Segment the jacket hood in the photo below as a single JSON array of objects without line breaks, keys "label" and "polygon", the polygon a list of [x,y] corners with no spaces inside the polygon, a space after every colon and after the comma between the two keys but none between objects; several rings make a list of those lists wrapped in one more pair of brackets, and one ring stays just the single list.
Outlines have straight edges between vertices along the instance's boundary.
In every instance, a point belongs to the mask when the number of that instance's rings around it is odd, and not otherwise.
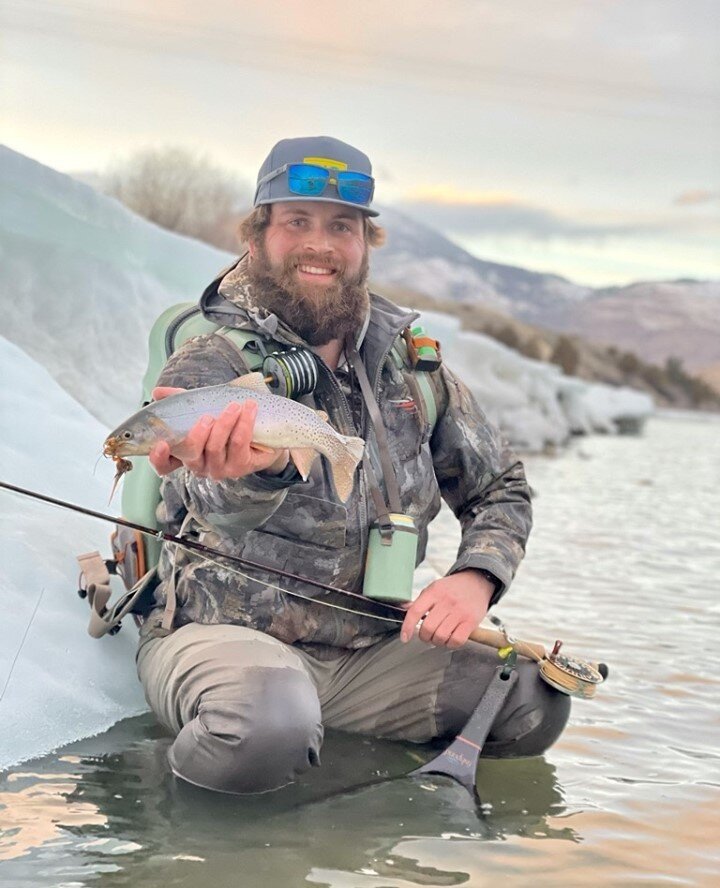
[{"label": "jacket hood", "polygon": [[[262,305],[261,297],[253,291],[253,286],[247,275],[247,253],[230,266],[222,270],[201,296],[200,307],[205,317],[217,324],[256,331],[274,340],[288,344],[308,347],[304,341],[276,315],[267,311]],[[370,292],[370,311],[366,329],[358,330],[359,339],[365,342],[365,350],[371,353],[389,346],[399,333],[420,316],[415,311],[400,307],[384,297]],[[368,362],[373,363],[371,354],[367,354]]]}]

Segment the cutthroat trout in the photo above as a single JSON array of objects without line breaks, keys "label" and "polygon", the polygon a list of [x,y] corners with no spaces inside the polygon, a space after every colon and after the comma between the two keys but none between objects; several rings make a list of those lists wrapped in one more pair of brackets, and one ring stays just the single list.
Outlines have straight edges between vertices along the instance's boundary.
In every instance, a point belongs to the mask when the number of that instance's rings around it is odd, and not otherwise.
[{"label": "cutthroat trout", "polygon": [[116,481],[133,466],[125,457],[148,454],[155,443],[163,439],[172,447],[182,441],[195,423],[204,415],[219,416],[232,401],[241,403],[249,399],[256,400],[258,407],[252,442],[262,448],[287,449],[301,476],[307,480],[313,461],[319,452],[328,460],[335,489],[342,502],[346,502],[352,491],[355,469],[363,454],[364,442],[361,438],[343,436],[328,424],[326,415],[292,400],[272,394],[266,385],[262,374],[255,371],[226,384],[189,390],[169,396],[146,406],[117,427],[104,442],[103,455],[113,458],[117,467]]}]

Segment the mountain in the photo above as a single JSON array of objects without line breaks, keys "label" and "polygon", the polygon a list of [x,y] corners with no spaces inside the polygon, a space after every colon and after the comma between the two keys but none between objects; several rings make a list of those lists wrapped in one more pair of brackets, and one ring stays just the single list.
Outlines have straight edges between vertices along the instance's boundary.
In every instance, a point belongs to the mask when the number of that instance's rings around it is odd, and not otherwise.
[{"label": "mountain", "polygon": [[542,273],[479,259],[454,243],[437,231],[392,208],[382,206],[379,221],[388,233],[387,244],[372,255],[372,280],[418,291],[440,301],[480,302],[490,308],[534,323],[558,304],[576,304],[593,292],[591,288],[578,285],[558,275]]},{"label": "mountain", "polygon": [[720,362],[720,282],[685,280],[669,282],[643,282],[621,287],[595,289],[578,285],[558,275],[541,273],[476,258],[438,232],[391,208],[383,207],[379,220],[388,232],[387,245],[373,254],[372,279],[379,286],[402,287],[422,293],[439,303],[450,301],[481,306],[536,326],[579,335],[596,342],[635,352],[646,361],[663,364],[668,357],[680,358],[693,371]]},{"label": "mountain", "polygon": [[672,282],[641,282],[622,287],[613,287],[595,291],[580,305],[557,306],[545,314],[543,323],[555,329],[575,333],[624,350],[631,350],[647,361],[662,364],[669,357],[680,358],[689,369],[697,371],[720,361],[720,282],[708,282],[681,280]]}]

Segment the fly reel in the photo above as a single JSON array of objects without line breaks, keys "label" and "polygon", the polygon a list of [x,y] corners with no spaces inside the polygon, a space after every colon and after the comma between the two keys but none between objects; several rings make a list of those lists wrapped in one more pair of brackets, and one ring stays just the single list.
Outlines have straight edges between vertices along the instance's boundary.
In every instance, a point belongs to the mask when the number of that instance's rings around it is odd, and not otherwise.
[{"label": "fly reel", "polygon": [[317,364],[313,354],[309,350],[298,347],[294,347],[288,350],[269,353],[263,360],[262,371],[267,383],[273,394],[294,399],[310,393],[315,389],[318,379],[318,373]]},{"label": "fly reel", "polygon": [[546,682],[561,692],[571,695],[589,699],[595,696],[597,686],[608,676],[608,667],[603,663],[595,665],[560,653],[562,643],[557,641],[552,652],[539,662],[540,673]]}]

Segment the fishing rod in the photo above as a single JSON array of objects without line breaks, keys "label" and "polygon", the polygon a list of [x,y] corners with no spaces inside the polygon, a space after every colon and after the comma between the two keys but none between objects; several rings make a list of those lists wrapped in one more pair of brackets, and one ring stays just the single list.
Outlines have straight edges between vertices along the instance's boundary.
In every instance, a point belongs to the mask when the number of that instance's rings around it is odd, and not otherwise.
[{"label": "fishing rod", "polygon": [[[396,624],[402,623],[406,615],[405,610],[392,604],[373,600],[358,593],[343,589],[269,565],[224,552],[190,539],[48,496],[38,492],[0,481],[0,488],[31,498],[108,522],[130,528],[158,540],[166,542],[219,559],[308,584],[330,594],[334,593],[361,602],[364,610],[343,609],[356,614]],[[603,663],[591,663],[559,653],[563,642],[557,641],[550,654],[541,643],[523,641],[511,636],[500,620],[494,616],[489,618],[499,630],[478,627],[469,635],[470,640],[496,648],[502,658],[515,658],[519,655],[532,659],[538,664],[541,676],[547,683],[566,694],[588,698],[594,696],[597,686],[608,677],[608,667]],[[285,594],[334,608],[339,605],[306,596],[288,589],[281,589]]]},{"label": "fishing rod", "polygon": [[[272,573],[285,578],[306,583],[328,593],[336,593],[362,602],[364,607],[377,608],[381,613],[364,612],[356,611],[362,615],[396,623],[402,622],[406,612],[401,608],[367,598],[361,594],[329,585],[318,580],[289,572],[283,569],[224,552],[186,537],[180,537],[168,532],[94,510],[5,482],[0,480],[0,488],[46,503],[115,524],[130,528],[159,541],[165,541],[202,554],[208,555],[247,567]],[[290,590],[283,590],[292,595],[298,595]],[[396,615],[392,618],[388,613]]]}]

